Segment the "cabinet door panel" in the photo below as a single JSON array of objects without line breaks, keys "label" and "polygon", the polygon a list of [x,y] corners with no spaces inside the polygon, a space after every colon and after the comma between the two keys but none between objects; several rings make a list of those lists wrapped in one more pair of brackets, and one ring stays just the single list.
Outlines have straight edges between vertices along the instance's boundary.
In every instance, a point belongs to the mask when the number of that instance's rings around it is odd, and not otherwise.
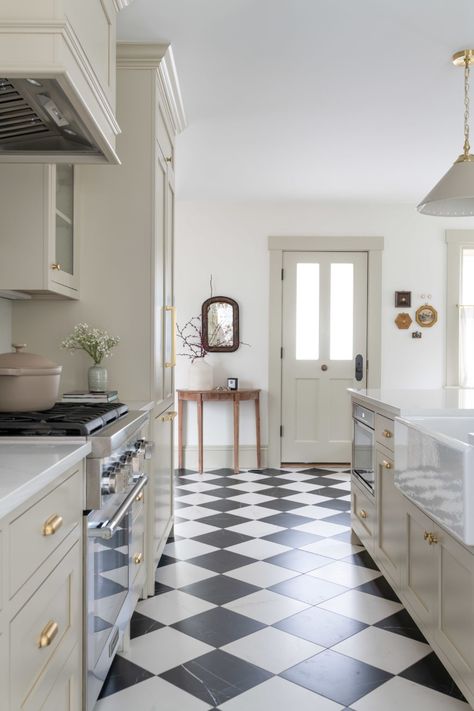
[{"label": "cabinet door panel", "polygon": [[164,244],[166,225],[166,184],[167,180],[166,165],[160,154],[158,146],[156,146],[155,199],[155,224],[154,247],[154,320],[153,327],[154,339],[153,346],[154,368],[154,398],[157,406],[162,405],[164,398],[164,351],[163,338],[165,311],[164,292]]},{"label": "cabinet door panel", "polygon": [[436,544],[430,546],[425,537],[425,532],[433,532],[433,523],[422,513],[410,504],[407,513],[407,541],[406,594],[417,615],[429,631],[433,630],[437,613],[438,587],[438,569]]},{"label": "cabinet door panel", "polygon": [[166,188],[166,224],[164,244],[164,300],[166,309],[164,324],[164,355],[165,359],[164,382],[164,401],[171,403],[174,398],[174,377],[176,357],[175,325],[174,302],[174,246],[173,242],[174,228],[174,190],[172,170],[168,168]]},{"label": "cabinet door panel", "polygon": [[172,514],[173,488],[173,421],[170,416],[171,412],[167,411],[155,417],[154,424],[154,439],[155,445],[153,461],[153,495],[154,513],[154,554],[162,549],[163,537],[169,525]]},{"label": "cabinet door panel", "polygon": [[376,556],[385,571],[397,586],[400,582],[400,572],[404,551],[404,509],[402,496],[394,484],[393,460],[385,453],[379,449],[376,452],[376,468],[378,507],[378,530]]}]

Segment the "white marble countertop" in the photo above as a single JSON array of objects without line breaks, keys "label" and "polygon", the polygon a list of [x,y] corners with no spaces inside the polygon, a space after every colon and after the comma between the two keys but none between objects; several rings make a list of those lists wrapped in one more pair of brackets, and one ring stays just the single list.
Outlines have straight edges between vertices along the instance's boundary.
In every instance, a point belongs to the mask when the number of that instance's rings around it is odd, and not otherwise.
[{"label": "white marble countertop", "polygon": [[45,441],[45,443],[31,442],[19,443],[1,441],[0,446],[0,518],[9,513],[52,482],[65,471],[86,457],[91,450],[91,444],[78,437],[74,442],[70,441],[66,443],[53,443]]},{"label": "white marble countertop", "polygon": [[144,400],[140,401],[132,401],[126,400],[126,404],[128,405],[130,411],[144,411],[148,412],[154,409],[155,403],[154,401],[148,401]]},{"label": "white marble countertop", "polygon": [[357,390],[353,388],[348,389],[351,395],[370,405],[380,408],[395,415],[401,415],[405,416],[414,415],[434,416],[443,414],[451,416],[460,415],[474,415],[474,389],[466,389],[450,387],[430,390],[403,390],[377,389]]}]

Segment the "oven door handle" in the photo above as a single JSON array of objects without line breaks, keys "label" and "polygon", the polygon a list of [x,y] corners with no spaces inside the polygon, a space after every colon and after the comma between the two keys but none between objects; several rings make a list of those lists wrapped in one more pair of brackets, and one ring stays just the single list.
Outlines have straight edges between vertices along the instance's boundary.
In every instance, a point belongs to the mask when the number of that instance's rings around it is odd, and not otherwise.
[{"label": "oven door handle", "polygon": [[120,522],[131,507],[137,497],[147,484],[148,480],[148,476],[144,475],[139,478],[136,484],[125,499],[112,517],[106,522],[100,523],[93,527],[88,528],[88,536],[105,539],[110,539],[114,534]]}]

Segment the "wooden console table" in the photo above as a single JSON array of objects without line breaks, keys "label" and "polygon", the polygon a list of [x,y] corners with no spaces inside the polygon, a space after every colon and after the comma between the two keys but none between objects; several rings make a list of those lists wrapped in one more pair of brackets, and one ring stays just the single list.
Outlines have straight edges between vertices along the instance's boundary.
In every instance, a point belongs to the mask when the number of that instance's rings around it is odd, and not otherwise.
[{"label": "wooden console table", "polygon": [[185,401],[193,401],[197,403],[198,436],[198,450],[199,472],[203,473],[203,401],[233,401],[233,435],[234,473],[239,472],[239,406],[241,401],[255,401],[257,469],[261,467],[260,439],[260,389],[245,389],[231,391],[223,390],[178,390],[178,436],[179,468],[183,469],[183,413]]}]

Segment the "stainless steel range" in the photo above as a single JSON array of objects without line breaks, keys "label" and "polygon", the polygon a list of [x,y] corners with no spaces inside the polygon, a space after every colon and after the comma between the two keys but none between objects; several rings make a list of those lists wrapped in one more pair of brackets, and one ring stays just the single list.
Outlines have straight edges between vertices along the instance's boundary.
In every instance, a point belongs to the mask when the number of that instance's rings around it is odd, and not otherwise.
[{"label": "stainless steel range", "polygon": [[148,414],[144,412],[129,412],[127,406],[119,403],[59,403],[46,412],[17,413],[0,413],[0,437],[46,437],[58,442],[70,437],[86,438],[91,444],[91,452],[86,461],[86,481],[84,521],[84,702],[87,711],[92,711],[107,673],[127,627],[145,581],[145,567],[143,561],[145,527],[143,499],[143,491],[147,483],[145,460],[151,455],[151,445],[146,440]]}]

